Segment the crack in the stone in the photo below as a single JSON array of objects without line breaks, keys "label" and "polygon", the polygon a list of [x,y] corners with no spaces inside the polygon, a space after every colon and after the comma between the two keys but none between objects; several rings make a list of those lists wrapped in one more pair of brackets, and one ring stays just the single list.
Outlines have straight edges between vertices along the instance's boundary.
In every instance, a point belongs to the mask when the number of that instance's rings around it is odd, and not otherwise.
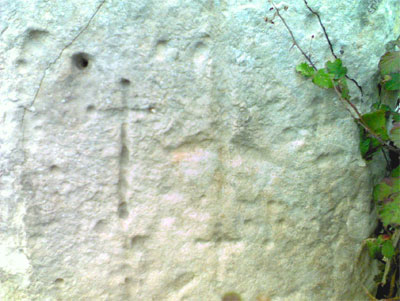
[{"label": "crack in the stone", "polygon": [[103,0],[97,8],[94,13],[90,18],[87,23],[71,41],[64,47],[54,61],[50,63],[48,67],[45,70],[39,83],[39,86],[35,94],[32,102],[29,107],[33,106],[40,91],[45,77],[47,72],[50,68],[52,66],[58,61],[66,49],[70,47],[81,35],[84,31],[86,31],[92,21],[106,1],[107,0]]},{"label": "crack in the stone", "polygon": [[120,128],[120,147],[121,147],[119,156],[118,169],[119,170],[118,179],[117,191],[119,199],[118,212],[118,216],[123,219],[127,217],[129,213],[127,209],[127,189],[128,185],[127,180],[127,166],[129,162],[129,151],[127,139],[127,125],[126,121],[128,116],[127,99],[126,90],[123,90],[121,101],[122,102],[121,115],[122,122]]},{"label": "crack in the stone", "polygon": [[30,110],[34,105],[41,89],[48,70],[58,61],[63,54],[66,49],[68,48],[81,36],[84,31],[86,31],[89,26],[94,18],[98,13],[102,6],[105,4],[106,0],[103,0],[98,6],[95,11],[89,19],[87,23],[78,33],[61,51],[54,61],[49,63],[47,67],[44,71],[39,83],[38,87],[31,103],[28,107],[24,106],[23,111],[21,126],[22,128],[22,148],[24,155],[24,163],[26,162],[25,141],[25,118],[26,112]]},{"label": "crack in the stone", "polygon": [[119,200],[120,200],[118,212],[119,217],[122,218],[126,217],[128,213],[126,211],[126,199],[127,189],[126,170],[126,166],[129,161],[129,151],[127,146],[126,135],[126,122],[122,122],[120,130],[120,142],[121,148],[119,157],[118,168],[119,169],[117,189]]},{"label": "crack in the stone", "polygon": [[117,112],[125,115],[126,112],[143,112],[152,113],[156,112],[155,106],[150,105],[142,108],[132,107],[134,108],[125,107],[127,106],[110,108],[100,109],[97,111],[101,112]]},{"label": "crack in the stone", "polygon": [[27,108],[23,107],[22,119],[21,123],[22,131],[21,136],[22,134],[21,141],[21,147],[23,154],[23,165],[25,164],[26,160],[25,143],[25,116]]},{"label": "crack in the stone", "polygon": [[119,172],[118,189],[120,196],[121,194],[121,199],[123,199],[122,195],[124,183],[124,164],[128,159],[128,153],[126,145],[126,123],[122,123],[120,129],[120,145],[121,147],[119,159],[118,165],[119,163]]},{"label": "crack in the stone", "polygon": [[9,27],[10,26],[6,26],[1,32],[0,35],[2,35]]}]

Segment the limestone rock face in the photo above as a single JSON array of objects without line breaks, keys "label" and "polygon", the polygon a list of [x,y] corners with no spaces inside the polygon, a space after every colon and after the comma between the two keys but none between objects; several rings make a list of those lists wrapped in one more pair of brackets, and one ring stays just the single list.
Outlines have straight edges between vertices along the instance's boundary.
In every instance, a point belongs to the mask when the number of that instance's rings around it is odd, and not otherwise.
[{"label": "limestone rock face", "polygon": [[[370,201],[372,186],[371,172],[359,154],[357,127],[333,92],[319,89],[295,73],[295,66],[304,60],[281,21],[276,16],[271,24],[264,21],[265,17],[273,18],[274,12],[267,0],[154,0],[150,1],[100,0],[78,1],[13,0],[0,2],[0,300],[220,300],[226,292],[237,292],[245,300],[368,300],[361,286],[371,287],[374,272],[361,242],[373,231],[375,218]],[[386,43],[400,35],[399,0],[365,1],[316,1],[307,1],[321,16],[335,49],[365,92],[363,104],[357,88],[351,87],[356,104],[366,108],[374,101],[377,65]],[[281,12],[298,40],[319,67],[332,57],[317,20],[306,8],[303,1],[287,0]]]}]

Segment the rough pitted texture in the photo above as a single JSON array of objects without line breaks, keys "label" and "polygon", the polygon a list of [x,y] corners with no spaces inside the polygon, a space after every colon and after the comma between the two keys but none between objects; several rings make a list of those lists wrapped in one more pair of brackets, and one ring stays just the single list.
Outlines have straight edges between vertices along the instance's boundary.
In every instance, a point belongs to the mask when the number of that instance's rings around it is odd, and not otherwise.
[{"label": "rough pitted texture", "polygon": [[[372,266],[361,244],[375,226],[370,204],[372,173],[359,154],[357,127],[333,92],[320,89],[294,72],[295,65],[305,60],[293,44],[282,22],[276,16],[273,24],[264,22],[275,14],[266,0],[227,0],[80,1],[0,0],[0,300],[197,300],[218,301],[227,292],[237,292],[246,300],[341,300],[368,300],[361,285],[371,288],[373,275]],[[341,52],[344,63],[365,91],[364,103],[356,99],[356,103],[366,108],[374,101],[377,65],[386,43],[400,35],[399,0],[365,1],[316,1],[308,1],[321,15],[337,53]],[[299,42],[319,66],[332,57],[316,18],[305,7],[303,1],[288,0],[282,13]],[[353,84],[352,95],[361,98]]]}]

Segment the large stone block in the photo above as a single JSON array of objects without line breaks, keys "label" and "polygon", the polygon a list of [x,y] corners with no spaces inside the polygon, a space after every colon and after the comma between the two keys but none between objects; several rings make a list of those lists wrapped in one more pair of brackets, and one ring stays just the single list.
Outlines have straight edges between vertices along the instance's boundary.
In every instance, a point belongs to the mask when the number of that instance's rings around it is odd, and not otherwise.
[{"label": "large stone block", "polygon": [[[236,291],[246,300],[338,300],[368,300],[361,286],[372,287],[373,267],[362,247],[362,241],[369,236],[375,225],[370,199],[373,180],[369,168],[359,155],[357,127],[333,92],[319,89],[295,73],[294,67],[304,60],[279,18],[267,24],[263,17],[273,17],[268,1],[184,0],[123,1],[119,0],[63,1],[0,1],[0,207],[0,300],[220,300],[225,292]],[[357,105],[366,108],[374,101],[377,65],[386,43],[400,34],[398,0],[366,1],[308,1],[320,13],[337,52],[365,92],[363,103],[357,88],[351,87]],[[291,0],[282,13],[301,44],[319,66],[332,57],[317,21],[308,11],[302,1]]]}]

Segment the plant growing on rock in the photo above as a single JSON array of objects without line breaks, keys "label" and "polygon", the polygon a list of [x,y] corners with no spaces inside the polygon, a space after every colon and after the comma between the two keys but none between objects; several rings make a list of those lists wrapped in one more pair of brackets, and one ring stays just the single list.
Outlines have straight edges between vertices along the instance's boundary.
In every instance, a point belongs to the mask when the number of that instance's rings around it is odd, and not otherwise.
[{"label": "plant growing on rock", "polygon": [[[352,101],[349,91],[347,80],[353,81],[363,94],[362,89],[355,80],[347,76],[347,68],[343,66],[342,60],[336,56],[329,38],[319,15],[308,5],[307,1],[303,0],[310,12],[316,16],[322,28],[332,54],[335,59],[326,63],[324,68],[318,69],[297,42],[292,32],[274,3],[270,0],[275,10],[274,16],[278,16],[289,32],[294,44],[301,52],[308,62],[300,63],[295,70],[306,78],[310,78],[314,84],[322,88],[334,90],[338,97],[344,104],[359,127],[360,135],[360,148],[361,156],[369,162],[378,151],[382,152],[386,160],[387,176],[373,189],[373,198],[378,214],[379,226],[377,237],[368,239],[364,242],[368,247],[370,256],[381,263],[381,273],[377,275],[378,293],[377,297],[392,298],[387,300],[400,300],[400,253],[399,249],[400,231],[400,168],[399,164],[400,152],[400,115],[399,111],[400,93],[400,51],[395,51],[396,47],[400,48],[400,35],[397,40],[389,43],[390,48],[381,58],[379,65],[380,77],[380,99],[371,106],[371,111],[362,115]],[[366,292],[372,299],[377,299]],[[271,22],[267,18],[265,22]]]}]

